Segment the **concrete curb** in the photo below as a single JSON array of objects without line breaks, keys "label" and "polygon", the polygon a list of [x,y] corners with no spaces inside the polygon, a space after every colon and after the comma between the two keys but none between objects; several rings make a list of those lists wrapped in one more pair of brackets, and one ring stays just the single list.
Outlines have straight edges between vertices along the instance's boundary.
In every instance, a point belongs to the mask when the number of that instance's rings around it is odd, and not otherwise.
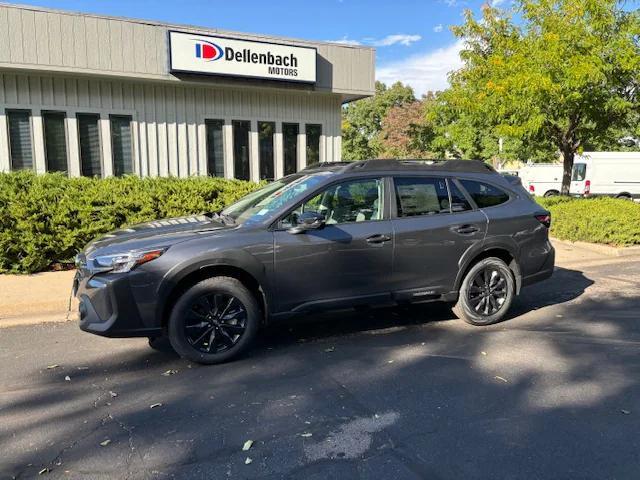
[{"label": "concrete curb", "polygon": [[551,238],[553,243],[559,243],[569,247],[579,248],[603,255],[614,257],[629,257],[640,256],[640,246],[622,247],[616,247],[608,245],[577,241],[575,242],[568,241],[555,238]]}]

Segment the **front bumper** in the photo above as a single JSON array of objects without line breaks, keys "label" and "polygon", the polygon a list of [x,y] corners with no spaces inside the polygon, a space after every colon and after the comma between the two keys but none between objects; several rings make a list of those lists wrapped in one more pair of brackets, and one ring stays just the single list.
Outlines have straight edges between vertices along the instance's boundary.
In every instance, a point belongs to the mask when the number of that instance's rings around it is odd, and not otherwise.
[{"label": "front bumper", "polygon": [[79,270],[74,280],[73,292],[79,301],[80,328],[84,331],[107,337],[149,337],[161,335],[161,326],[145,320],[140,308],[140,295],[153,290],[153,285],[141,283],[139,275],[125,274],[101,274],[93,275],[85,270]]}]

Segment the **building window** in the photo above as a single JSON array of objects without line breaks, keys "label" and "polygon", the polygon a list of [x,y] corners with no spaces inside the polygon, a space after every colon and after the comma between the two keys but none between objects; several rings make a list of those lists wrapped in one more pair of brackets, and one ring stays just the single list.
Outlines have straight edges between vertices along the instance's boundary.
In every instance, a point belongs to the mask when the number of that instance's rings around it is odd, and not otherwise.
[{"label": "building window", "polygon": [[295,173],[297,170],[297,146],[298,142],[299,126],[298,124],[290,123],[283,123],[282,129],[283,133],[284,161],[284,175],[289,175]]},{"label": "building window", "polygon": [[206,120],[205,123],[206,127],[207,149],[207,169],[208,175],[219,177],[224,177],[223,129],[224,121],[222,120]]},{"label": "building window", "polygon": [[101,165],[100,140],[99,127],[99,115],[95,114],[77,114],[78,129],[80,149],[81,169],[81,174],[88,177],[101,176],[102,172]]},{"label": "building window", "polygon": [[322,125],[308,124],[306,126],[306,164],[309,165],[315,164],[320,162],[320,139],[322,132]]},{"label": "building window", "polygon": [[9,139],[11,166],[11,170],[33,169],[33,158],[31,128],[31,112],[28,110],[8,110],[7,114],[9,134]]},{"label": "building window", "polygon": [[42,114],[44,133],[46,168],[47,172],[67,172],[68,168],[67,159],[66,131],[65,126],[65,112],[43,112]]},{"label": "building window", "polygon": [[250,180],[249,142],[250,121],[232,121],[234,150],[234,163],[235,179]]},{"label": "building window", "polygon": [[274,180],[274,144],[275,122],[258,122],[259,140],[259,164],[260,180]]},{"label": "building window", "polygon": [[112,115],[110,117],[112,150],[113,166],[113,171],[115,176],[120,176],[133,173],[133,152],[131,132],[131,123],[132,119],[130,116]]}]

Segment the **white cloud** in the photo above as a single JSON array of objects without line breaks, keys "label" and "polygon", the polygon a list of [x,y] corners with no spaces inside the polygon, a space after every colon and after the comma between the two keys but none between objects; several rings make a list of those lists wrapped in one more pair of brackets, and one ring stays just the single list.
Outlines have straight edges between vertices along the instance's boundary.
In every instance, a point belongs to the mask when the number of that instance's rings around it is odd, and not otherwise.
[{"label": "white cloud", "polygon": [[351,39],[345,36],[337,40],[328,40],[329,42],[347,45],[369,45],[377,47],[385,47],[399,44],[405,46],[410,46],[423,38],[419,35],[401,34],[397,34],[393,35],[387,35],[386,37],[379,39],[368,37],[361,40],[357,40]]},{"label": "white cloud", "polygon": [[327,42],[335,43],[345,45],[361,45],[361,42],[351,39],[347,38],[347,36],[345,36],[340,39],[336,40],[327,40]]},{"label": "white cloud", "polygon": [[433,29],[433,30],[435,33],[439,33],[443,31],[444,29],[444,28],[443,24],[437,24]]},{"label": "white cloud", "polygon": [[379,47],[391,46],[397,44],[408,46],[422,39],[421,35],[397,34],[395,35],[388,35],[380,40],[374,40],[370,43],[374,46]]},{"label": "white cloud", "polygon": [[491,0],[490,4],[491,4],[492,7],[498,7],[507,1],[505,0]]},{"label": "white cloud", "polygon": [[400,81],[413,87],[418,96],[429,91],[443,90],[448,87],[448,81],[447,74],[451,71],[461,68],[462,64],[459,54],[465,44],[460,40],[449,46],[409,57],[405,59],[383,65],[377,68],[377,79],[385,83],[390,84],[396,81]]}]

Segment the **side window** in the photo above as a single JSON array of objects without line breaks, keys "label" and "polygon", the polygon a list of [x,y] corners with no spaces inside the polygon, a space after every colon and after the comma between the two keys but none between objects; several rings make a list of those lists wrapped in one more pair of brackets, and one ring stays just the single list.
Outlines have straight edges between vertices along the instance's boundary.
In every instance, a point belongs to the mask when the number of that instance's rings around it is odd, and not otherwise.
[{"label": "side window", "polygon": [[355,222],[382,220],[383,216],[383,179],[362,179],[332,185],[325,190],[299,206],[280,223],[284,229],[297,224],[297,216],[304,212],[313,211],[321,213],[325,216],[327,225],[332,225]]},{"label": "side window", "polygon": [[447,181],[449,187],[449,191],[451,196],[451,211],[455,213],[465,211],[473,209],[462,192],[453,180],[449,179]]},{"label": "side window", "polygon": [[398,217],[404,217],[426,215],[430,215],[442,213],[450,213],[449,198],[445,179],[441,178],[411,177],[395,177],[394,181],[396,193]]},{"label": "side window", "polygon": [[509,197],[507,193],[500,189],[491,185],[481,182],[470,180],[460,180],[461,183],[473,199],[479,208],[484,208],[499,205],[509,200]]}]

